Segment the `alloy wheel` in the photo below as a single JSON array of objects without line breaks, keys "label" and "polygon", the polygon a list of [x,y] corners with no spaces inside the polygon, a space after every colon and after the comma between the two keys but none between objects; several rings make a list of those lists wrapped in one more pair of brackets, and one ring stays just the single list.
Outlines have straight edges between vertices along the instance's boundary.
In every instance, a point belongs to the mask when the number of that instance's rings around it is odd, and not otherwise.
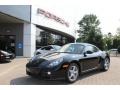
[{"label": "alloy wheel", "polygon": [[70,82],[73,82],[77,80],[79,74],[79,70],[77,66],[76,65],[72,65],[69,67],[68,74],[68,78]]},{"label": "alloy wheel", "polygon": [[109,68],[110,63],[108,58],[106,58],[104,64],[105,71],[106,70],[110,69]]}]

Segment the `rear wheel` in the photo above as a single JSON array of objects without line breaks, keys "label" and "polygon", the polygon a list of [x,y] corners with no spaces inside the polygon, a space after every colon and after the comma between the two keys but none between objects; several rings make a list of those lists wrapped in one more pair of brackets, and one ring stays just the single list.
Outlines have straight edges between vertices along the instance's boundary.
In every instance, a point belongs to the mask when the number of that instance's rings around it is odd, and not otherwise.
[{"label": "rear wheel", "polygon": [[110,59],[109,58],[105,58],[103,62],[101,63],[102,65],[100,66],[102,66],[101,70],[106,71],[109,69],[110,63]]},{"label": "rear wheel", "polygon": [[66,77],[67,81],[71,83],[75,82],[78,78],[79,74],[79,68],[77,64],[73,63],[71,64],[70,65],[66,73]]}]

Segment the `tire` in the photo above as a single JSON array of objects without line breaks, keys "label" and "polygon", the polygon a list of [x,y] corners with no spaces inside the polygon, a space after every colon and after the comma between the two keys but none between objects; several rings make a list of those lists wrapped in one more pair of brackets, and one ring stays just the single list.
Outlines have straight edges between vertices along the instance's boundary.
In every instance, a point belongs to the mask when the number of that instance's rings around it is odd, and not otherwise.
[{"label": "tire", "polygon": [[26,71],[26,73],[29,77],[34,78],[36,78],[39,77],[33,74],[28,71]]},{"label": "tire", "polygon": [[31,76],[31,73],[26,70],[26,74],[30,76]]},{"label": "tire", "polygon": [[79,66],[77,64],[73,63],[71,63],[68,68],[66,72],[66,79],[69,83],[73,83],[74,82],[78,79],[79,73]]},{"label": "tire", "polygon": [[101,66],[101,70],[104,71],[108,71],[110,64],[110,59],[108,58],[106,58],[102,61]]}]

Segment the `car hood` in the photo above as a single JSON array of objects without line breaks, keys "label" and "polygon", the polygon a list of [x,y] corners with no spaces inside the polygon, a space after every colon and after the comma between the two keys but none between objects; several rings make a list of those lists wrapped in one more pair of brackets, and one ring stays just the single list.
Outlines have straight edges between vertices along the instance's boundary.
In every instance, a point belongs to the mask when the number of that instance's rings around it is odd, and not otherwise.
[{"label": "car hood", "polygon": [[11,54],[5,51],[1,51],[1,53],[3,53],[5,55],[11,55]]},{"label": "car hood", "polygon": [[35,67],[41,65],[41,66],[45,66],[52,62],[52,61],[61,59],[61,58],[65,61],[69,61],[70,62],[72,60],[77,60],[78,59],[80,55],[78,54],[65,53],[57,52],[53,52],[55,53],[48,54],[44,56],[38,55],[34,56],[27,65],[29,67],[30,66]]},{"label": "car hood", "polygon": [[55,52],[53,53],[51,53],[44,56],[41,56],[42,59],[47,60],[56,60],[60,58],[69,59],[77,58],[78,54],[73,54],[67,53]]},{"label": "car hood", "polygon": [[46,50],[42,50],[38,49],[35,53],[35,54],[39,52],[41,55],[45,55],[52,52],[56,52],[54,51]]}]

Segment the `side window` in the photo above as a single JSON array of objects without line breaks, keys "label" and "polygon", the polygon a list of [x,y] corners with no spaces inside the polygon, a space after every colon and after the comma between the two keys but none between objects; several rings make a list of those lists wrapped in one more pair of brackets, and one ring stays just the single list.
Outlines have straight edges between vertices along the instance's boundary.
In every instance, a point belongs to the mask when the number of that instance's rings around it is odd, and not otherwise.
[{"label": "side window", "polygon": [[99,50],[97,47],[93,46],[88,46],[85,48],[85,52],[89,51],[93,53],[96,52],[100,51]]},{"label": "side window", "polygon": [[93,47],[92,46],[88,46],[85,48],[85,52],[88,51],[92,51],[93,53]]},{"label": "side window", "polygon": [[97,47],[93,46],[93,50],[94,52],[98,52],[99,50]]}]

